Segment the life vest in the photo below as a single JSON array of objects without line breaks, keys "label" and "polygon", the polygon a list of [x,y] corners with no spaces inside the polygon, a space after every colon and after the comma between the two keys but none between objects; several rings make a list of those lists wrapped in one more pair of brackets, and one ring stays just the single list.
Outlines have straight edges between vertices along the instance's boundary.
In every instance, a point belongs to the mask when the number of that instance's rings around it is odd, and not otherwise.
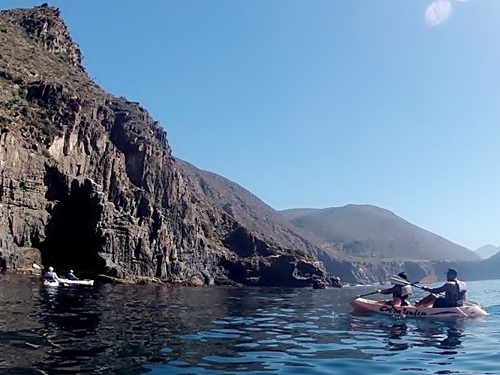
[{"label": "life vest", "polygon": [[454,293],[450,291],[446,291],[445,295],[445,299],[450,306],[460,306],[462,305],[464,300],[465,300],[465,295],[467,291],[466,283],[457,279],[448,282],[453,283],[456,289]]},{"label": "life vest", "polygon": [[411,285],[407,285],[403,286],[401,285],[397,285],[398,287],[394,293],[393,292],[393,297],[396,298],[404,298],[404,299],[411,295],[413,292]]},{"label": "life vest", "polygon": [[411,295],[412,295],[413,291],[411,285],[406,285],[401,288],[401,296],[406,298]]},{"label": "life vest", "polygon": [[393,293],[393,304],[394,306],[407,305],[406,300],[413,292],[411,285],[406,285],[404,286],[400,285],[396,285],[398,286],[397,290]]},{"label": "life vest", "polygon": [[465,295],[467,291],[467,287],[465,282],[457,279],[456,281],[455,279],[455,284],[457,289],[456,300],[457,304],[460,304],[465,299]]},{"label": "life vest", "polygon": [[51,271],[47,272],[46,273],[44,276],[45,279],[50,280],[55,280],[55,275],[57,275],[53,272],[49,272]]}]

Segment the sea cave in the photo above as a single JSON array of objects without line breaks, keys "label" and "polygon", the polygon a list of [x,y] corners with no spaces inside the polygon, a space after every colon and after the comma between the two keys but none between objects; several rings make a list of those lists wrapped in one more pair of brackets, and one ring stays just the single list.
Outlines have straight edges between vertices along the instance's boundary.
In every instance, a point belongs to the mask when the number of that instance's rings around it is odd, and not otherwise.
[{"label": "sea cave", "polygon": [[51,210],[51,217],[46,228],[46,237],[44,242],[40,244],[42,260],[45,267],[53,266],[57,272],[63,274],[72,269],[80,275],[94,275],[99,272],[98,254],[101,249],[102,241],[98,227],[102,212],[102,206],[99,202],[99,198],[91,181],[87,179],[82,181],[74,179],[69,186],[67,177],[62,175],[57,169],[47,169],[46,182],[48,189],[46,197],[54,204]]}]

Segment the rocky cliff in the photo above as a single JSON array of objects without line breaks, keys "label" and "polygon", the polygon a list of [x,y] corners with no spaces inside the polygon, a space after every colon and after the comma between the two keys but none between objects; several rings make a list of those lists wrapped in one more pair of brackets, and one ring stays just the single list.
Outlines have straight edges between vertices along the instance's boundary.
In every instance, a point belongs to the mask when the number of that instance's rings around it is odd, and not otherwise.
[{"label": "rocky cliff", "polygon": [[203,195],[212,203],[250,229],[260,233],[273,242],[294,250],[311,254],[318,258],[325,256],[334,257],[341,257],[335,248],[330,246],[323,240],[308,231],[293,225],[284,218],[281,213],[276,211],[256,196],[231,180],[212,172],[202,170],[187,162],[176,158],[177,163],[181,168],[185,177],[191,182],[199,194]]},{"label": "rocky cliff", "polygon": [[37,261],[63,271],[72,268],[81,273],[103,274],[119,278],[150,277],[193,285],[234,282],[252,285],[278,285],[299,286],[310,285],[314,279],[329,280],[321,263],[308,256],[294,253],[247,229],[234,218],[207,201],[203,194],[199,194],[172,156],[165,131],[139,104],[106,93],[88,77],[82,64],[82,52],[73,41],[58,9],[44,5],[31,9],[16,9],[0,13],[0,202],[0,265],[8,269],[22,269]]},{"label": "rocky cliff", "polygon": [[[432,281],[445,275],[441,270],[446,266],[456,266],[457,261],[445,261],[454,258],[453,253],[458,252],[458,258],[466,259],[471,252],[410,224],[383,209],[372,207],[345,207],[348,211],[362,211],[347,218],[342,222],[337,221],[337,230],[344,229],[339,235],[350,237],[359,236],[371,237],[371,256],[366,251],[354,258],[346,249],[334,247],[327,238],[332,229],[316,234],[305,228],[301,228],[283,218],[291,213],[277,212],[250,192],[237,184],[217,174],[197,168],[189,163],[176,159],[177,163],[182,170],[185,177],[191,182],[198,193],[204,195],[210,202],[247,227],[278,244],[290,248],[299,253],[311,253],[321,261],[329,273],[339,277],[345,283],[386,283],[391,276],[405,270],[411,280],[420,280],[427,277]],[[401,251],[382,257],[384,248],[389,246],[393,239],[399,237]],[[467,270],[471,268],[478,269],[474,261],[462,261],[460,269]],[[333,224],[329,218],[325,218],[325,222],[316,222],[318,228]],[[370,211],[381,212],[381,215],[363,215],[366,208]],[[386,230],[366,229],[370,227],[388,227],[390,233]],[[381,217],[389,221],[389,225],[385,224]],[[421,249],[416,249],[414,244],[420,244]],[[325,210],[308,210],[312,213]],[[428,259],[438,260],[433,262]],[[465,250],[465,254],[460,253]]]}]

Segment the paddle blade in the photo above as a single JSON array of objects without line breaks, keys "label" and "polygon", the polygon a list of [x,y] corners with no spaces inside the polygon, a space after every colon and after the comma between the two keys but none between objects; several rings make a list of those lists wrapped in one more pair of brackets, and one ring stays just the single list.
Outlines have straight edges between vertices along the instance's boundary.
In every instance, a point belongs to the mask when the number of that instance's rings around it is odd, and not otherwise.
[{"label": "paddle blade", "polygon": [[35,263],[33,263],[32,266],[34,269],[40,269],[42,268]]},{"label": "paddle blade", "polygon": [[403,285],[411,285],[411,283],[409,281],[402,278],[398,276],[391,276],[390,279],[393,283]]}]

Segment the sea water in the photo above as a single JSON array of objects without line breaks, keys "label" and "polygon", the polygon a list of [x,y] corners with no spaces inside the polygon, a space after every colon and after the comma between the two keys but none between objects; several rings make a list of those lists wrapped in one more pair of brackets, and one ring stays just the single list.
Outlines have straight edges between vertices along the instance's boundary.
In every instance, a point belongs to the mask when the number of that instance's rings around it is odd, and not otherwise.
[{"label": "sea water", "polygon": [[223,288],[218,287],[192,288],[164,286],[137,286],[97,285],[93,287],[43,288],[38,280],[20,275],[2,275],[0,281],[0,374],[199,374],[203,375],[234,374],[500,374],[500,280],[468,282],[469,298],[483,305],[491,315],[480,319],[443,321],[381,316],[358,316],[351,314],[349,303],[356,295],[372,291],[375,287],[356,287],[320,290],[305,289]]}]

